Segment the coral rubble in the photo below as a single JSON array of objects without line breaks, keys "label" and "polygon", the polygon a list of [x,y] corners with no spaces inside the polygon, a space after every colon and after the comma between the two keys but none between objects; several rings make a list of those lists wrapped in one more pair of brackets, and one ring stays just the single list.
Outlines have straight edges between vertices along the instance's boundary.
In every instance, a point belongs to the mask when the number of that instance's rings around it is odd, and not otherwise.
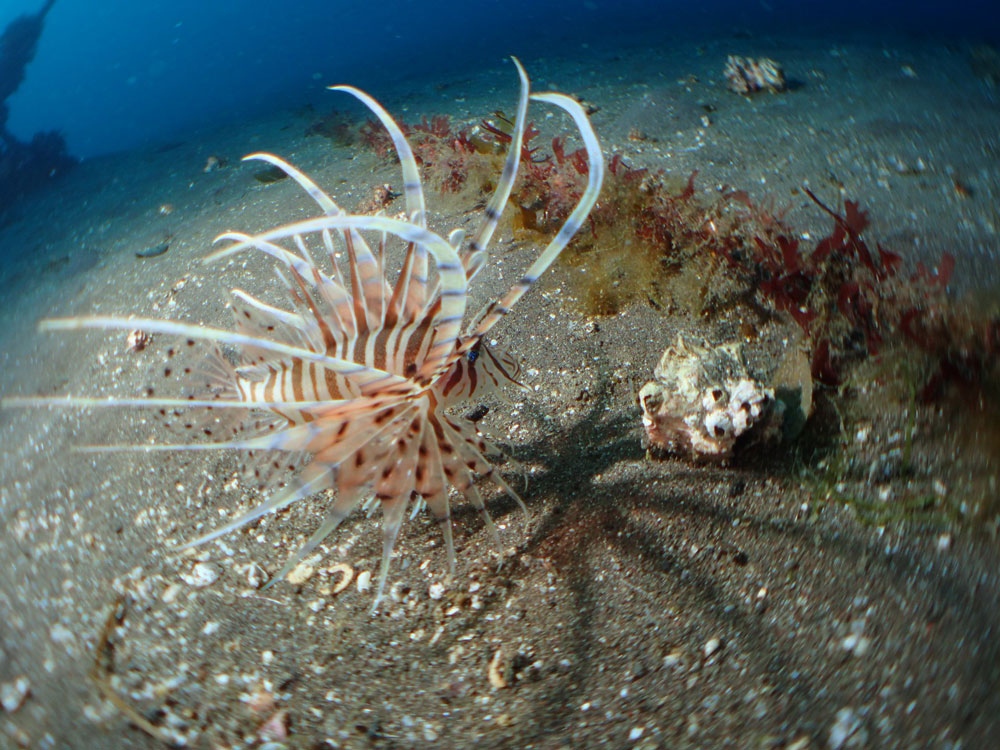
[{"label": "coral rubble", "polygon": [[786,81],[782,67],[775,60],[768,58],[747,58],[731,55],[727,59],[724,72],[727,82],[727,86],[731,91],[741,94],[750,94],[765,90],[773,92],[780,92],[786,90]]}]

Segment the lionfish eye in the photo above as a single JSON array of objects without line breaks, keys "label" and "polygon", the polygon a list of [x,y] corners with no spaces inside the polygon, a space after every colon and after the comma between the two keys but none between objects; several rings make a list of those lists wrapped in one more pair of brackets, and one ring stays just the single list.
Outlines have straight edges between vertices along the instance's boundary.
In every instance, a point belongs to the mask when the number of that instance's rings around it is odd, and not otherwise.
[{"label": "lionfish eye", "polygon": [[468,351],[467,356],[468,360],[470,364],[474,364],[478,359],[480,355],[481,339],[473,348]]}]

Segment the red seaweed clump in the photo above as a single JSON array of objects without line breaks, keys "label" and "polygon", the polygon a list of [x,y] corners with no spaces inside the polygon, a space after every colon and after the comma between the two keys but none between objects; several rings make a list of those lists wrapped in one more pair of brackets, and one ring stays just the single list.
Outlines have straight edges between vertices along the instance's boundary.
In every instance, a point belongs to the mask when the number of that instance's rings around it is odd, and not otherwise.
[{"label": "red seaweed clump", "polygon": [[[881,352],[888,345],[916,348],[932,359],[934,372],[920,392],[929,400],[950,384],[975,389],[992,377],[1000,346],[1000,318],[960,312],[946,292],[957,261],[946,252],[933,270],[918,262],[913,273],[904,273],[903,256],[865,238],[869,216],[857,201],[844,200],[842,211],[830,207],[806,187],[803,192],[832,220],[831,232],[808,247],[784,219],[788,210],[753,201],[743,190],[724,189],[717,200],[707,200],[695,190],[696,172],[679,182],[665,172],[632,167],[619,152],[610,156],[601,200],[589,216],[588,227],[562,256],[574,271],[570,288],[587,314],[612,314],[641,299],[657,307],[685,308],[704,317],[736,308],[756,315],[787,316],[801,328],[811,345],[813,377],[824,385],[840,385],[850,367]],[[454,129],[448,118],[440,116],[402,127],[429,182],[445,192],[487,192],[510,138],[510,120],[499,111],[475,128]],[[588,168],[583,148],[572,149],[562,137],[553,138],[547,150],[539,144],[540,129],[529,122],[523,143],[521,172],[508,204],[513,232],[551,235],[563,222],[585,187]],[[380,156],[391,154],[391,144],[382,127],[373,121],[362,126],[361,139]]]}]

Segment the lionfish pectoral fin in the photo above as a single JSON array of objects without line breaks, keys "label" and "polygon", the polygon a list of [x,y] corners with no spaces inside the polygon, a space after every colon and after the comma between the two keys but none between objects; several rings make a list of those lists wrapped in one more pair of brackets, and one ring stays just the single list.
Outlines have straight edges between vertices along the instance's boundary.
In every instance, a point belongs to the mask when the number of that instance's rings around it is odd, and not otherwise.
[{"label": "lionfish pectoral fin", "polygon": [[[523,513],[525,517],[525,523],[530,525],[530,515],[527,506],[517,492],[516,493],[495,469],[491,474],[490,478],[510,497],[516,502]],[[525,474],[525,486],[527,489],[527,477]],[[515,460],[509,457],[507,459],[513,462]]]},{"label": "lionfish pectoral fin", "polygon": [[445,542],[448,568],[449,575],[453,576],[455,571],[455,555],[452,520],[450,514],[442,518],[436,519]]},{"label": "lionfish pectoral fin", "polygon": [[498,530],[492,519],[478,490],[472,483],[464,491],[464,495],[468,502],[475,508],[480,511],[492,543],[495,547],[498,553],[502,555],[503,547]]},{"label": "lionfish pectoral fin", "polygon": [[387,579],[391,555],[402,526],[409,496],[382,499],[383,520],[382,524],[383,546],[375,597],[371,610],[371,614],[376,611],[384,593],[384,589]]},{"label": "lionfish pectoral fin", "polygon": [[328,470],[311,477],[308,481],[303,478],[276,493],[258,506],[216,529],[181,545],[173,548],[173,552],[181,552],[187,549],[203,545],[250,523],[269,513],[278,511],[300,499],[304,498],[329,487],[332,483],[332,474]]},{"label": "lionfish pectoral fin", "polygon": [[325,213],[335,215],[341,213],[341,209],[336,204],[326,193],[319,188],[313,180],[289,163],[272,154],[261,152],[256,152],[243,157],[242,161],[259,160],[268,163],[282,171],[296,182],[316,203]]},{"label": "lionfish pectoral fin", "polygon": [[282,566],[279,570],[262,589],[267,589],[286,576],[305,558],[332,533],[336,530],[339,526],[350,514],[359,503],[362,493],[354,493],[350,495],[338,495],[334,505],[321,524],[309,538]]},{"label": "lionfish pectoral fin", "polygon": [[450,511],[450,506],[447,489],[442,489],[433,495],[424,498],[427,506],[430,510],[440,530],[445,543],[449,575],[454,575],[455,567],[455,554],[453,536],[453,526]]}]

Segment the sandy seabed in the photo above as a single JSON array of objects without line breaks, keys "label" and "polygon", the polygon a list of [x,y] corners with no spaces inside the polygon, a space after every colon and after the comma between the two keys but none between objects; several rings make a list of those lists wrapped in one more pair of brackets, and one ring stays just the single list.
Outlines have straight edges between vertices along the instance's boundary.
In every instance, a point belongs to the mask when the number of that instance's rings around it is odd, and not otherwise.
[{"label": "sandy seabed", "polygon": [[[374,520],[360,514],[339,531],[304,581],[256,590],[316,524],[323,500],[308,500],[218,542],[178,556],[167,550],[260,500],[234,478],[240,457],[227,454],[90,454],[72,446],[144,441],[159,428],[141,411],[0,410],[0,691],[13,710],[0,714],[0,747],[162,747],[164,736],[207,747],[559,747],[987,747],[1000,730],[1000,584],[995,536],[964,524],[864,523],[850,506],[823,500],[809,470],[778,454],[708,466],[645,457],[635,394],[675,334],[714,336],[704,322],[637,301],[615,316],[589,320],[572,301],[567,268],[556,267],[495,331],[504,346],[524,361],[529,393],[494,402],[483,424],[527,468],[528,525],[513,503],[491,492],[490,508],[508,548],[501,567],[476,512],[457,510],[458,575],[449,581],[437,527],[422,515],[405,525],[390,572],[390,593],[377,616],[368,615],[372,596],[353,585],[333,596],[336,562],[374,573],[382,544]],[[575,59],[523,60],[536,87],[575,93],[599,109],[591,117],[606,152],[684,178],[696,168],[705,194],[727,184],[793,207],[789,223],[817,238],[830,221],[796,190],[805,183],[832,202],[854,198],[872,211],[870,235],[909,259],[934,263],[944,250],[958,257],[955,287],[976,291],[997,284],[1000,132],[996,90],[972,74],[967,48],[906,41],[757,40],[683,42],[666,49],[592,49]],[[133,354],[123,333],[40,334],[40,317],[80,314],[133,314],[226,325],[229,288],[275,296],[267,261],[247,255],[216,267],[200,263],[215,236],[225,230],[255,231],[310,214],[309,200],[289,181],[263,185],[238,158],[259,149],[295,162],[349,210],[384,183],[399,185],[396,165],[305,132],[319,114],[300,110],[193,136],[182,143],[85,162],[52,190],[20,203],[1,232],[0,394],[132,395],[161,380],[167,336]],[[403,121],[440,113],[469,124],[515,103],[516,76],[509,63],[374,94]],[[957,445],[947,439],[948,415],[921,415],[916,451],[925,452],[945,495],[969,472],[995,491],[997,463],[988,446]],[[726,91],[720,73],[728,53],[768,55],[782,61],[794,85],[786,94],[742,98]],[[505,291],[538,250],[504,230],[473,292],[473,309]],[[864,451],[889,451],[906,415],[875,392],[865,401],[873,411],[844,429],[866,434]],[[477,211],[430,193],[433,227],[475,227]],[[162,737],[157,740],[124,716],[122,704],[139,713]],[[170,237],[165,255],[136,257]],[[891,503],[897,477],[879,481]],[[204,172],[209,156],[225,166]]]}]

